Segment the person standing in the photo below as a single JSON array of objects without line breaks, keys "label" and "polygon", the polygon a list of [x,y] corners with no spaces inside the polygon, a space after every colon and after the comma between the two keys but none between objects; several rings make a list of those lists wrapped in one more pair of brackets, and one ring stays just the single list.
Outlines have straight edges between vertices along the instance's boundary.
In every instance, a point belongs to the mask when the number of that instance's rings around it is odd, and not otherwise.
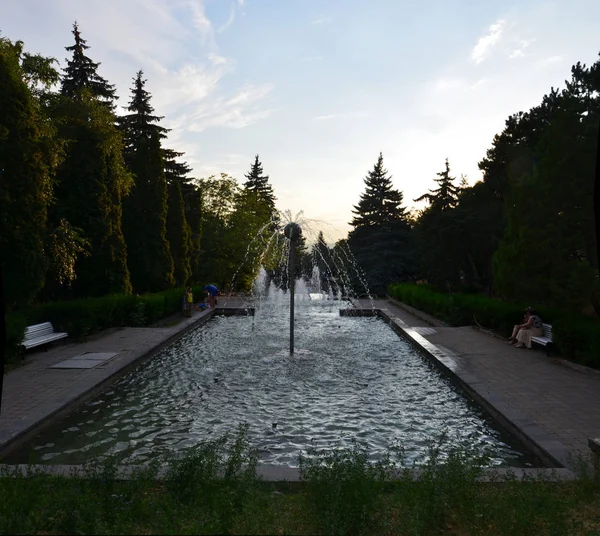
[{"label": "person standing", "polygon": [[187,317],[191,317],[192,315],[193,297],[193,293],[191,287],[188,287],[186,292],[185,299],[185,313]]},{"label": "person standing", "polygon": [[210,307],[213,308],[216,306],[216,296],[217,296],[219,292],[217,287],[216,286],[212,284],[208,284],[203,289],[207,294],[208,299]]}]

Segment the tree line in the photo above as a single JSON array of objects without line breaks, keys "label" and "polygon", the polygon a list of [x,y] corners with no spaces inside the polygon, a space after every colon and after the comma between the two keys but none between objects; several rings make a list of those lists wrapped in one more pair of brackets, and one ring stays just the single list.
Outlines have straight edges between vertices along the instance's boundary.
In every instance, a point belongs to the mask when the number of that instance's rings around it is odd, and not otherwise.
[{"label": "tree line", "polygon": [[463,177],[459,183],[452,175],[448,159],[435,180],[437,186],[413,201],[425,201],[426,207],[411,216],[403,206],[403,193],[393,187],[381,155],[365,179],[366,189],[354,211],[348,243],[366,273],[370,288],[382,295],[390,282],[424,280],[441,290],[480,292],[512,301],[577,310],[600,311],[597,241],[594,214],[594,188],[600,116],[600,60],[589,67],[578,62],[573,68],[563,90],[552,88],[537,107],[509,116],[502,132],[494,137],[491,147],[479,164],[484,179],[469,187]]},{"label": "tree line", "polygon": [[0,37],[0,203],[0,267],[2,271],[4,296],[8,311],[29,306],[32,302],[120,294],[155,292],[175,286],[212,281],[222,287],[230,284],[235,274],[238,285],[247,287],[255,267],[242,265],[246,245],[265,233],[276,216],[274,193],[257,154],[243,185],[226,175],[198,180],[190,176],[191,169],[182,159],[184,154],[164,145],[168,130],[160,124],[163,117],[155,115],[142,70],[134,77],[128,104],[123,115],[116,114],[116,88],[99,74],[99,64],[88,56],[89,47],[76,22],[73,27],[74,43],[66,48],[70,55],[60,73],[55,59],[25,52],[23,43]]},{"label": "tree line", "polygon": [[[0,38],[0,234],[0,264],[5,300],[9,311],[40,301],[157,291],[191,283],[214,282],[221,288],[248,291],[261,264],[266,267],[271,280],[284,289],[288,286],[289,271],[281,261],[285,254],[274,192],[257,154],[242,184],[226,174],[206,179],[193,178],[182,153],[165,146],[167,132],[153,108],[142,70],[135,75],[124,115],[116,114],[116,88],[99,74],[99,65],[88,56],[89,48],[76,23],[65,67],[59,73],[56,60],[24,52],[23,43]],[[413,200],[427,205],[415,213],[408,212],[402,191],[394,187],[381,155],[365,178],[365,189],[354,207],[349,236],[329,246],[321,232],[310,249],[304,236],[298,244],[294,274],[312,284],[317,276],[321,290],[344,294],[385,294],[389,283],[424,280],[444,291],[473,291],[520,302],[580,309],[600,303],[593,202],[598,123],[600,119],[600,61],[591,66],[575,65],[563,91],[552,88],[537,107],[511,115],[479,164],[484,179],[471,186],[453,176],[448,159],[435,179],[435,187]]]}]

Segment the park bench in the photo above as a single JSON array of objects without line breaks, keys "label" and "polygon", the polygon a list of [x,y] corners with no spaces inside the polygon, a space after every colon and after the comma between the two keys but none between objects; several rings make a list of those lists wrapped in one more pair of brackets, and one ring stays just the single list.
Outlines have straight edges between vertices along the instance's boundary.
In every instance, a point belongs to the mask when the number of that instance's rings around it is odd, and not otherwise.
[{"label": "park bench", "polygon": [[25,332],[24,340],[22,344],[26,350],[35,347],[42,345],[45,345],[56,340],[66,338],[69,334],[63,333],[55,332],[51,322],[47,322],[35,325],[28,326]]},{"label": "park bench", "polygon": [[549,356],[550,354],[550,348],[552,345],[552,325],[543,323],[542,325],[543,329],[543,336],[532,336],[531,341],[541,345],[545,346],[547,353],[546,355]]}]

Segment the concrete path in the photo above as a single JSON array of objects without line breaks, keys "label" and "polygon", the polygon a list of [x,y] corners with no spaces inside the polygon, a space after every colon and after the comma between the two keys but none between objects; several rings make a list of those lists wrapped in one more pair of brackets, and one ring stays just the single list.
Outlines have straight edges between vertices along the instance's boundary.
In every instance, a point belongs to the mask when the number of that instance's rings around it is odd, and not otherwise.
[{"label": "concrete path", "polygon": [[[62,410],[70,410],[74,401],[91,396],[136,365],[138,361],[153,354],[212,316],[215,310],[195,311],[190,319],[177,315],[158,323],[161,327],[129,328],[113,328],[92,336],[81,342],[55,343],[47,351],[39,350],[27,353],[25,364],[5,374],[0,419],[0,453],[6,444],[19,437],[19,442],[28,440],[28,432],[52,416],[59,416]],[[89,353],[116,354],[92,368],[51,368],[57,364],[78,356],[85,359]],[[229,300],[221,298],[216,308],[236,308],[245,304],[242,300],[233,298]],[[16,443],[10,445],[11,450]]]},{"label": "concrete path", "polygon": [[[450,354],[461,370],[483,384],[485,389],[525,416],[538,427],[542,429],[546,437],[560,443],[573,455],[589,456],[588,437],[600,437],[600,372],[588,369],[584,372],[568,368],[551,357],[547,357],[542,349],[517,349],[502,340],[470,327],[445,327],[438,321],[432,326],[427,315],[419,312],[419,319],[406,308],[398,306],[387,300],[374,300],[374,308],[386,309],[394,316],[400,319],[431,343]],[[371,307],[369,300],[359,300],[356,306]]]}]

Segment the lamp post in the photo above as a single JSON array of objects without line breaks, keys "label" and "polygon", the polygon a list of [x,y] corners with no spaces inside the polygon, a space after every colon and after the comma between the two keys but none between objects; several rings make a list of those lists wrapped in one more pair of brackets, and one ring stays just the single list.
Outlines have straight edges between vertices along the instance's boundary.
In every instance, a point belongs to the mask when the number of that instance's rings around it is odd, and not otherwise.
[{"label": "lamp post", "polygon": [[295,279],[294,275],[295,261],[295,251],[296,245],[302,234],[302,231],[300,227],[297,223],[291,222],[284,227],[284,235],[290,242],[290,249],[288,261],[288,276],[290,296],[290,354],[294,354],[294,316],[295,294]]}]

